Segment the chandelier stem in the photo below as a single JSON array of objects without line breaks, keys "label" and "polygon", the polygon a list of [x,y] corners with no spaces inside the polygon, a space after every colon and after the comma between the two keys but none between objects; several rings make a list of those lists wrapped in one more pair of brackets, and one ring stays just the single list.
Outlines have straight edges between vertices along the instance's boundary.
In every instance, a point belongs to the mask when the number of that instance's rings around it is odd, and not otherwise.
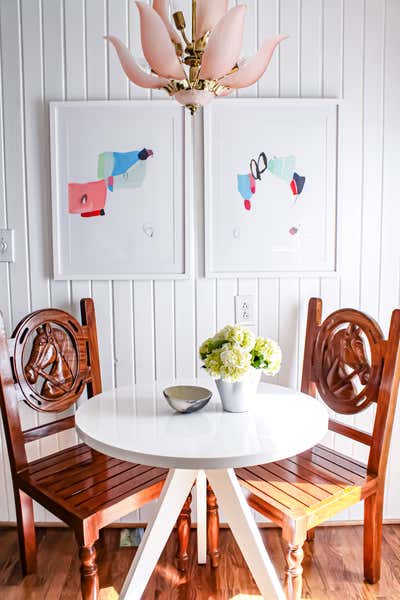
[{"label": "chandelier stem", "polygon": [[196,38],[197,17],[197,0],[192,0],[192,43],[195,44]]}]

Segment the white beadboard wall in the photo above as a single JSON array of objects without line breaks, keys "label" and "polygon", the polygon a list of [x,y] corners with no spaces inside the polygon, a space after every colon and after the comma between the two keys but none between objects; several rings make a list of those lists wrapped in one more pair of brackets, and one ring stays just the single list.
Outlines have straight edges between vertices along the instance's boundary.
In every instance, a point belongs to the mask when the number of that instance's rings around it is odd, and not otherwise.
[{"label": "white beadboard wall", "polygon": [[[29,311],[50,306],[78,311],[79,298],[92,295],[96,304],[104,388],[136,381],[193,377],[199,372],[195,349],[199,341],[234,318],[234,296],[237,292],[254,294],[258,300],[258,332],[277,338],[283,348],[285,361],[278,381],[296,387],[299,383],[307,301],[310,296],[321,295],[327,312],[341,306],[360,307],[381,321],[386,333],[391,310],[399,304],[399,238],[400,208],[398,184],[400,117],[400,0],[249,0],[244,55],[252,54],[264,38],[279,31],[291,35],[276,54],[268,71],[258,84],[239,93],[243,96],[276,97],[344,97],[340,115],[339,192],[342,206],[338,222],[342,268],[339,278],[283,278],[206,280],[202,277],[203,203],[201,113],[195,118],[195,218],[196,277],[187,281],[54,282],[51,277],[51,235],[48,102],[54,100],[151,98],[147,92],[128,83],[102,36],[110,32],[128,41],[135,55],[141,55],[137,12],[132,0],[0,0],[1,99],[0,106],[0,226],[16,229],[16,263],[0,265],[0,302],[9,330]],[[400,422],[397,416],[394,431],[385,508],[385,518],[400,519],[400,477],[395,466],[400,457]],[[15,515],[4,437],[0,470],[0,521],[14,521]],[[35,457],[71,443],[74,433],[66,433],[33,445],[29,455]],[[365,459],[365,452],[352,442],[331,434],[327,442],[341,450]],[[364,428],[370,428],[372,411],[347,420]],[[23,409],[24,426],[31,426],[46,419]],[[359,507],[339,514],[339,519],[359,519],[362,515]],[[36,506],[36,517],[39,522],[53,518]],[[150,509],[146,508],[132,518],[146,519]],[[153,97],[164,97],[162,92],[154,92]]]}]

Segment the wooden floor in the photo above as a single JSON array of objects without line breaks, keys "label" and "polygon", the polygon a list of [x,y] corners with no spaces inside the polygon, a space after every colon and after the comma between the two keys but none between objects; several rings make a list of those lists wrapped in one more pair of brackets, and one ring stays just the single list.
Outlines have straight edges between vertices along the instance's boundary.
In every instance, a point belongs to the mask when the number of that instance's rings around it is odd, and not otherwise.
[{"label": "wooden floor", "polygon": [[[384,526],[382,580],[374,586],[363,584],[362,567],[362,527],[324,528],[317,530],[315,542],[305,545],[305,572],[303,597],[315,600],[393,600],[400,599],[400,526]],[[72,534],[68,529],[54,528],[38,530],[39,549],[37,573],[22,580],[18,559],[17,536],[14,529],[0,529],[0,600],[76,600],[80,599],[77,548]],[[195,562],[195,532],[191,532],[191,561],[187,577],[180,575],[174,566],[175,532],[171,537],[146,590],[143,600],[228,600],[255,600],[261,598],[238,549],[229,531],[223,530],[221,534],[221,547],[223,556],[220,567],[213,571],[209,565],[200,568]],[[101,591],[100,600],[113,600],[118,598],[118,594],[134,553],[134,548],[119,548],[120,530],[107,530],[98,548],[98,557]],[[284,565],[280,542],[279,529],[265,529],[263,535],[266,545],[279,574],[283,573]]]}]

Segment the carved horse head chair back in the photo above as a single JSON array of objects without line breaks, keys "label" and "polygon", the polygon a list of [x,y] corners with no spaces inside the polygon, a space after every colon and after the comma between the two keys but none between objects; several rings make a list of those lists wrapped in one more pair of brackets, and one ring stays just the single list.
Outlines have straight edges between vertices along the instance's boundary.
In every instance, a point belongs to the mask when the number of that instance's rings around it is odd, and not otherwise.
[{"label": "carved horse head chair back", "polygon": [[77,353],[72,339],[66,331],[49,322],[47,322],[37,328],[30,353],[29,361],[24,368],[25,375],[29,384],[34,385],[40,377],[43,378],[43,382],[40,393],[41,396],[50,401],[59,398],[65,394],[72,391],[76,373],[77,359]]},{"label": "carved horse head chair back", "polygon": [[381,345],[383,335],[377,323],[359,311],[347,309],[334,312],[321,325],[316,337],[313,358],[313,365],[316,383],[322,399],[337,413],[354,414],[364,409],[377,399],[379,385],[382,366]]},{"label": "carved horse head chair back", "polygon": [[369,469],[375,473],[385,471],[397,397],[396,393],[400,375],[400,310],[393,311],[388,339],[384,339],[383,332],[374,320],[362,312],[351,309],[343,309],[332,313],[322,323],[322,300],[313,297],[309,304],[305,351],[304,356],[302,384],[302,391],[315,396],[317,391],[322,399],[335,413],[354,415],[364,410],[373,403],[378,404],[372,433],[368,433],[337,421],[331,418],[329,424],[331,430],[357,441],[370,446]]},{"label": "carved horse head chair back", "polygon": [[[73,316],[61,310],[50,309],[32,313],[20,322],[13,334],[13,350],[11,358],[14,377],[21,390],[24,399],[34,410],[57,412],[67,409],[82,395],[85,385],[90,383],[94,375],[93,368],[97,370],[96,365],[92,365],[91,350],[91,329],[85,324],[81,325]],[[92,307],[91,301],[86,301],[86,307]]]}]

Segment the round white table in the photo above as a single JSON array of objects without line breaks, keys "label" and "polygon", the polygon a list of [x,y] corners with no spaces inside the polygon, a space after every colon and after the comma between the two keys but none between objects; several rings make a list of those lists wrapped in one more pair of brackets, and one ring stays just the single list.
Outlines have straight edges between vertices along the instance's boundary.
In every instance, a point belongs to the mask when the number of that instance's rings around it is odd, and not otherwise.
[{"label": "round white table", "polygon": [[284,600],[284,594],[253,517],[238,483],[233,469],[280,460],[307,450],[322,439],[328,428],[328,415],[324,406],[315,399],[291,389],[269,384],[261,384],[251,412],[236,414],[223,412],[214,384],[207,380],[179,383],[205,385],[214,391],[213,398],[202,411],[186,415],[172,412],[161,392],[167,386],[159,384],[142,385],[120,388],[97,395],[83,404],[76,413],[76,427],[79,437],[90,447],[116,458],[152,466],[165,467],[170,469],[153,518],[147,527],[121,592],[121,599],[140,599],[194,482],[198,485],[198,545],[199,563],[206,561],[206,530],[205,489],[207,478],[217,497],[219,505],[243,554],[263,597],[269,600]]}]

